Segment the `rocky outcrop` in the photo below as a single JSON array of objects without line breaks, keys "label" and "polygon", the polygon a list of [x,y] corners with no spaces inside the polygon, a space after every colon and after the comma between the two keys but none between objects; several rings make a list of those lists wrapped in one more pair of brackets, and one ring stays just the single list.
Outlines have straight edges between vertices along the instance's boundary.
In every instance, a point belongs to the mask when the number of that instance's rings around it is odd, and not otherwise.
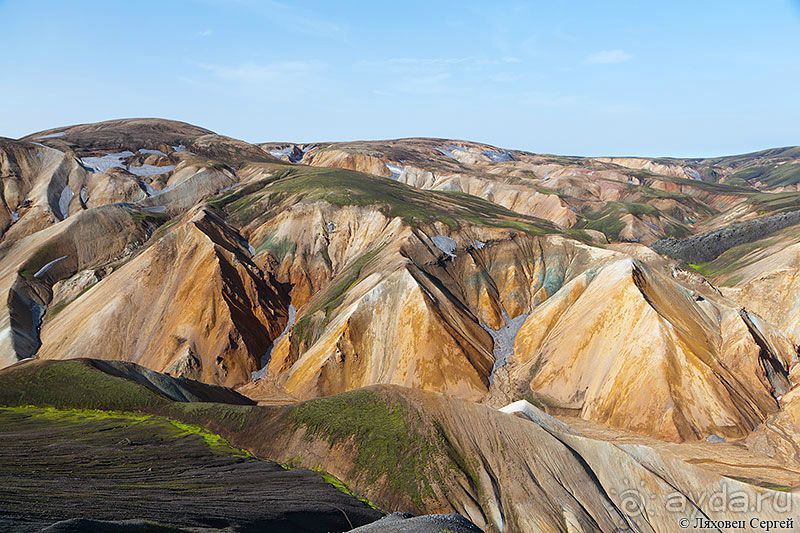
[{"label": "rocky outcrop", "polygon": [[736,309],[692,293],[639,262],[626,259],[580,275],[533,312],[517,334],[512,379],[521,395],[528,394],[556,412],[570,413],[594,421],[672,440],[697,439],[712,434],[741,438],[778,409],[771,365],[778,365],[785,373],[791,364],[793,345],[773,329],[768,332],[778,346],[766,349]]},{"label": "rocky outcrop", "polygon": [[686,262],[697,263],[712,261],[727,250],[735,246],[759,240],[784,228],[800,223],[800,211],[790,212],[767,216],[734,224],[703,234],[681,239],[666,239],[655,242],[652,246],[655,251]]},{"label": "rocky outcrop", "polygon": [[[253,263],[241,237],[210,211],[201,210],[187,216],[186,221],[159,237],[139,255],[99,282],[44,325],[38,357],[56,359],[80,357],[134,361],[156,370],[183,371],[187,376],[218,384],[241,384],[258,368],[261,356],[280,333],[286,321],[287,298],[283,289]],[[145,305],[128,304],[128,302],[149,302]]]}]

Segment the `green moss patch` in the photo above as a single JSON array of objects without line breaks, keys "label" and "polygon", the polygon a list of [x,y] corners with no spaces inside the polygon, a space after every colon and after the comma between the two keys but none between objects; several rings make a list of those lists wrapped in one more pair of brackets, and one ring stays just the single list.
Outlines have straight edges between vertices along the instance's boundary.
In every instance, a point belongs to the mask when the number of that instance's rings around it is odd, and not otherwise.
[{"label": "green moss patch", "polygon": [[235,221],[241,225],[247,225],[260,216],[264,216],[284,207],[286,203],[324,201],[336,206],[375,206],[383,211],[388,217],[399,217],[411,224],[420,225],[438,221],[453,227],[469,224],[515,229],[536,235],[560,232],[559,228],[551,222],[533,217],[520,215],[481,198],[456,191],[423,191],[389,179],[348,170],[331,168],[264,164],[264,170],[272,173],[271,177],[239,191],[211,200],[210,205],[223,210]]},{"label": "green moss patch", "polygon": [[0,405],[12,406],[23,405],[32,405],[84,409],[102,409],[124,411],[137,411],[149,408],[162,407],[171,403],[146,388],[125,379],[109,375],[97,370],[80,360],[66,361],[37,361],[6,370],[0,376]]},{"label": "green moss patch", "polygon": [[153,431],[163,433],[177,439],[189,436],[200,438],[213,453],[249,458],[253,456],[249,452],[232,447],[224,438],[201,427],[158,416],[138,413],[93,409],[65,409],[50,407],[28,406],[15,406],[13,407],[0,407],[0,412],[7,413],[14,413],[58,424],[80,424],[104,422],[114,422],[125,426],[140,425],[139,430],[144,431]]},{"label": "green moss patch", "polygon": [[421,505],[423,500],[432,493],[428,479],[431,474],[430,468],[438,452],[436,440],[420,433],[410,419],[414,417],[397,401],[386,400],[370,390],[358,390],[331,397],[309,401],[290,408],[290,416],[294,422],[305,427],[308,434],[325,439],[330,445],[348,443],[356,447],[355,463],[364,473],[367,483],[372,483],[385,476],[388,484],[395,490],[407,495],[415,504]]}]

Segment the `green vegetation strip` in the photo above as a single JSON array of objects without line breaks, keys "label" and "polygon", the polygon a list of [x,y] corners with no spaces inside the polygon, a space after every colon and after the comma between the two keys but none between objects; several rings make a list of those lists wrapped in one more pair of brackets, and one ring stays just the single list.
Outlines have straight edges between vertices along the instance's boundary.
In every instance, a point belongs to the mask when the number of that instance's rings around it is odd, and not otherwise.
[{"label": "green vegetation strip", "polygon": [[236,192],[217,197],[209,201],[210,206],[223,210],[240,225],[245,225],[281,206],[283,201],[324,201],[337,206],[375,206],[383,211],[388,217],[399,217],[411,224],[425,224],[437,221],[452,227],[458,227],[465,223],[518,230],[537,235],[560,232],[559,228],[549,221],[518,214],[481,198],[460,192],[427,190],[423,191],[389,179],[348,170],[331,168],[277,165],[263,165],[264,172],[271,172],[270,178],[261,180]]},{"label": "green vegetation strip", "polygon": [[316,436],[327,440],[330,445],[352,442],[357,449],[355,463],[364,472],[367,483],[372,483],[385,476],[388,484],[395,490],[408,495],[415,504],[420,505],[431,493],[429,468],[437,454],[437,444],[435,440],[420,433],[408,419],[413,416],[398,402],[389,401],[368,390],[358,390],[331,397],[314,400],[297,405],[290,410],[290,415],[296,424],[304,426],[310,436]]},{"label": "green vegetation strip", "polygon": [[164,430],[173,438],[194,437],[200,437],[211,451],[217,454],[248,458],[253,457],[248,451],[232,447],[224,438],[200,426],[185,423],[163,417],[138,413],[92,409],[64,409],[49,407],[28,406],[0,407],[0,412],[17,413],[34,418],[60,424],[81,424],[111,421],[116,422],[129,426],[136,424],[142,424],[152,428]]}]

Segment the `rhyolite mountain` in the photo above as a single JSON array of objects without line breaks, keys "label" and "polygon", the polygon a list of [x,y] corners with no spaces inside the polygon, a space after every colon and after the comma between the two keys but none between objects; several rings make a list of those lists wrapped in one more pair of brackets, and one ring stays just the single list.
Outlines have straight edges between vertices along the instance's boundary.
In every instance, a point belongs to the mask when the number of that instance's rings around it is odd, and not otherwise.
[{"label": "rhyolite mountain", "polygon": [[[459,513],[484,530],[670,531],[676,522],[661,503],[672,491],[684,494],[696,513],[719,516],[696,493],[728,487],[761,496],[800,487],[799,418],[795,416],[800,328],[800,148],[782,148],[729,157],[698,159],[625,157],[591,158],[537,154],[466,141],[422,138],[338,143],[246,143],[185,123],[156,119],[130,119],[51,129],[16,140],[0,138],[0,361],[4,404],[143,412],[203,426],[261,458],[329,472],[385,512]],[[115,386],[132,381],[151,390],[168,387],[165,402],[204,402],[202,410],[108,401]],[[74,382],[81,395],[68,395],[61,365],[80,358],[95,377]],[[632,514],[624,497],[630,483],[647,508]]]}]

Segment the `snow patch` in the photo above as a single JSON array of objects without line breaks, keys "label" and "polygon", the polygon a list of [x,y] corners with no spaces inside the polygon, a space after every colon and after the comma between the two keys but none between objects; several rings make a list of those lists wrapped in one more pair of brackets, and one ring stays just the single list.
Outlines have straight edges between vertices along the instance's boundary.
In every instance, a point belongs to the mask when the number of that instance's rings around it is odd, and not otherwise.
[{"label": "snow patch", "polygon": [[293,146],[287,146],[280,149],[274,149],[269,151],[270,155],[271,155],[277,158],[286,157],[290,157],[293,151]]},{"label": "snow patch", "polygon": [[80,201],[81,201],[85,206],[88,201],[88,191],[86,187],[87,186],[82,186],[79,192]]},{"label": "snow patch", "polygon": [[127,168],[128,172],[137,176],[144,177],[167,173],[172,171],[175,169],[175,165],[158,166],[148,164],[144,164],[139,166],[131,166]]},{"label": "snow patch", "polygon": [[450,158],[457,160],[453,153],[454,150],[461,150],[461,147],[453,145],[449,145],[447,146],[438,147],[435,149],[442,154]]},{"label": "snow patch", "polygon": [[31,304],[32,324],[32,336],[35,340],[39,338],[39,333],[43,318],[46,311],[46,306],[41,305],[33,303]]},{"label": "snow patch", "polygon": [[397,181],[403,173],[405,169],[398,165],[391,163],[385,163],[386,168],[391,172],[391,179]]},{"label": "snow patch", "polygon": [[705,440],[708,442],[713,443],[722,443],[726,442],[726,439],[715,434],[712,434],[707,436]]},{"label": "snow patch", "polygon": [[69,205],[73,198],[74,194],[70,186],[66,185],[62,191],[60,195],[59,202],[59,208],[61,215],[62,219],[66,219],[69,215]]},{"label": "snow patch", "polygon": [[158,155],[166,157],[167,154],[159,150],[147,149],[139,149],[138,152],[143,154],[147,154]]},{"label": "snow patch", "polygon": [[501,313],[504,323],[504,325],[498,329],[493,329],[484,324],[480,324],[492,337],[494,342],[493,353],[495,360],[489,379],[490,385],[493,381],[493,375],[498,368],[506,365],[509,359],[514,353],[515,338],[521,327],[530,314],[523,313],[511,319],[505,309],[501,309]]},{"label": "snow patch", "polygon": [[34,274],[34,278],[40,278],[43,276],[57,264],[67,258],[69,256],[62,256],[46,264],[42,267]]},{"label": "snow patch", "polygon": [[121,152],[109,153],[102,156],[80,158],[80,160],[83,166],[89,169],[93,172],[98,173],[103,172],[112,168],[125,168],[123,160],[128,158],[134,155],[134,153],[126,150]]},{"label": "snow patch", "polygon": [[266,353],[262,357],[261,362],[261,368],[257,371],[252,373],[251,377],[254,381],[262,378],[266,375],[267,367],[272,355],[272,352],[279,343],[288,333],[294,324],[296,319],[296,307],[291,303],[288,308],[288,318],[286,326],[279,336],[274,340],[271,346]]},{"label": "snow patch", "polygon": [[481,153],[487,157],[494,162],[504,162],[513,161],[513,157],[510,153],[503,151],[498,151],[486,150]]},{"label": "snow patch", "polygon": [[148,197],[157,196],[161,192],[152,187],[152,185],[144,181],[140,180],[139,183],[140,188],[142,188]]},{"label": "snow patch", "polygon": [[434,245],[440,250],[447,255],[452,258],[456,258],[455,251],[457,246],[456,241],[449,237],[441,235],[436,235],[431,239]]},{"label": "snow patch", "polygon": [[685,167],[684,170],[685,174],[689,176],[692,180],[702,181],[702,177],[698,171],[690,167]]},{"label": "snow patch", "polygon": [[498,411],[509,414],[521,414],[533,422],[547,429],[555,429],[563,433],[572,434],[577,434],[571,427],[554,417],[537,408],[525,400],[519,400],[500,408]]},{"label": "snow patch", "polygon": [[486,243],[479,240],[475,240],[471,242],[471,246],[475,249],[479,250],[484,248],[486,244]]},{"label": "snow patch", "polygon": [[332,232],[335,230],[336,226],[333,222],[329,222],[326,224],[326,228],[328,232]]},{"label": "snow patch", "polygon": [[188,152],[188,150],[185,145],[181,144],[180,145],[172,146],[173,150],[176,152]]},{"label": "snow patch", "polygon": [[18,211],[13,211],[11,214],[11,222],[14,223],[18,221],[20,217],[20,215]]},{"label": "snow patch", "polygon": [[61,131],[63,132],[58,132],[37,137],[37,140],[41,140],[45,139],[56,138],[66,135],[66,132]]},{"label": "snow patch", "polygon": [[282,148],[274,148],[269,150],[269,154],[279,159],[285,157],[292,163],[296,163],[302,160],[307,151],[307,148],[301,148],[295,145],[289,145]]}]

